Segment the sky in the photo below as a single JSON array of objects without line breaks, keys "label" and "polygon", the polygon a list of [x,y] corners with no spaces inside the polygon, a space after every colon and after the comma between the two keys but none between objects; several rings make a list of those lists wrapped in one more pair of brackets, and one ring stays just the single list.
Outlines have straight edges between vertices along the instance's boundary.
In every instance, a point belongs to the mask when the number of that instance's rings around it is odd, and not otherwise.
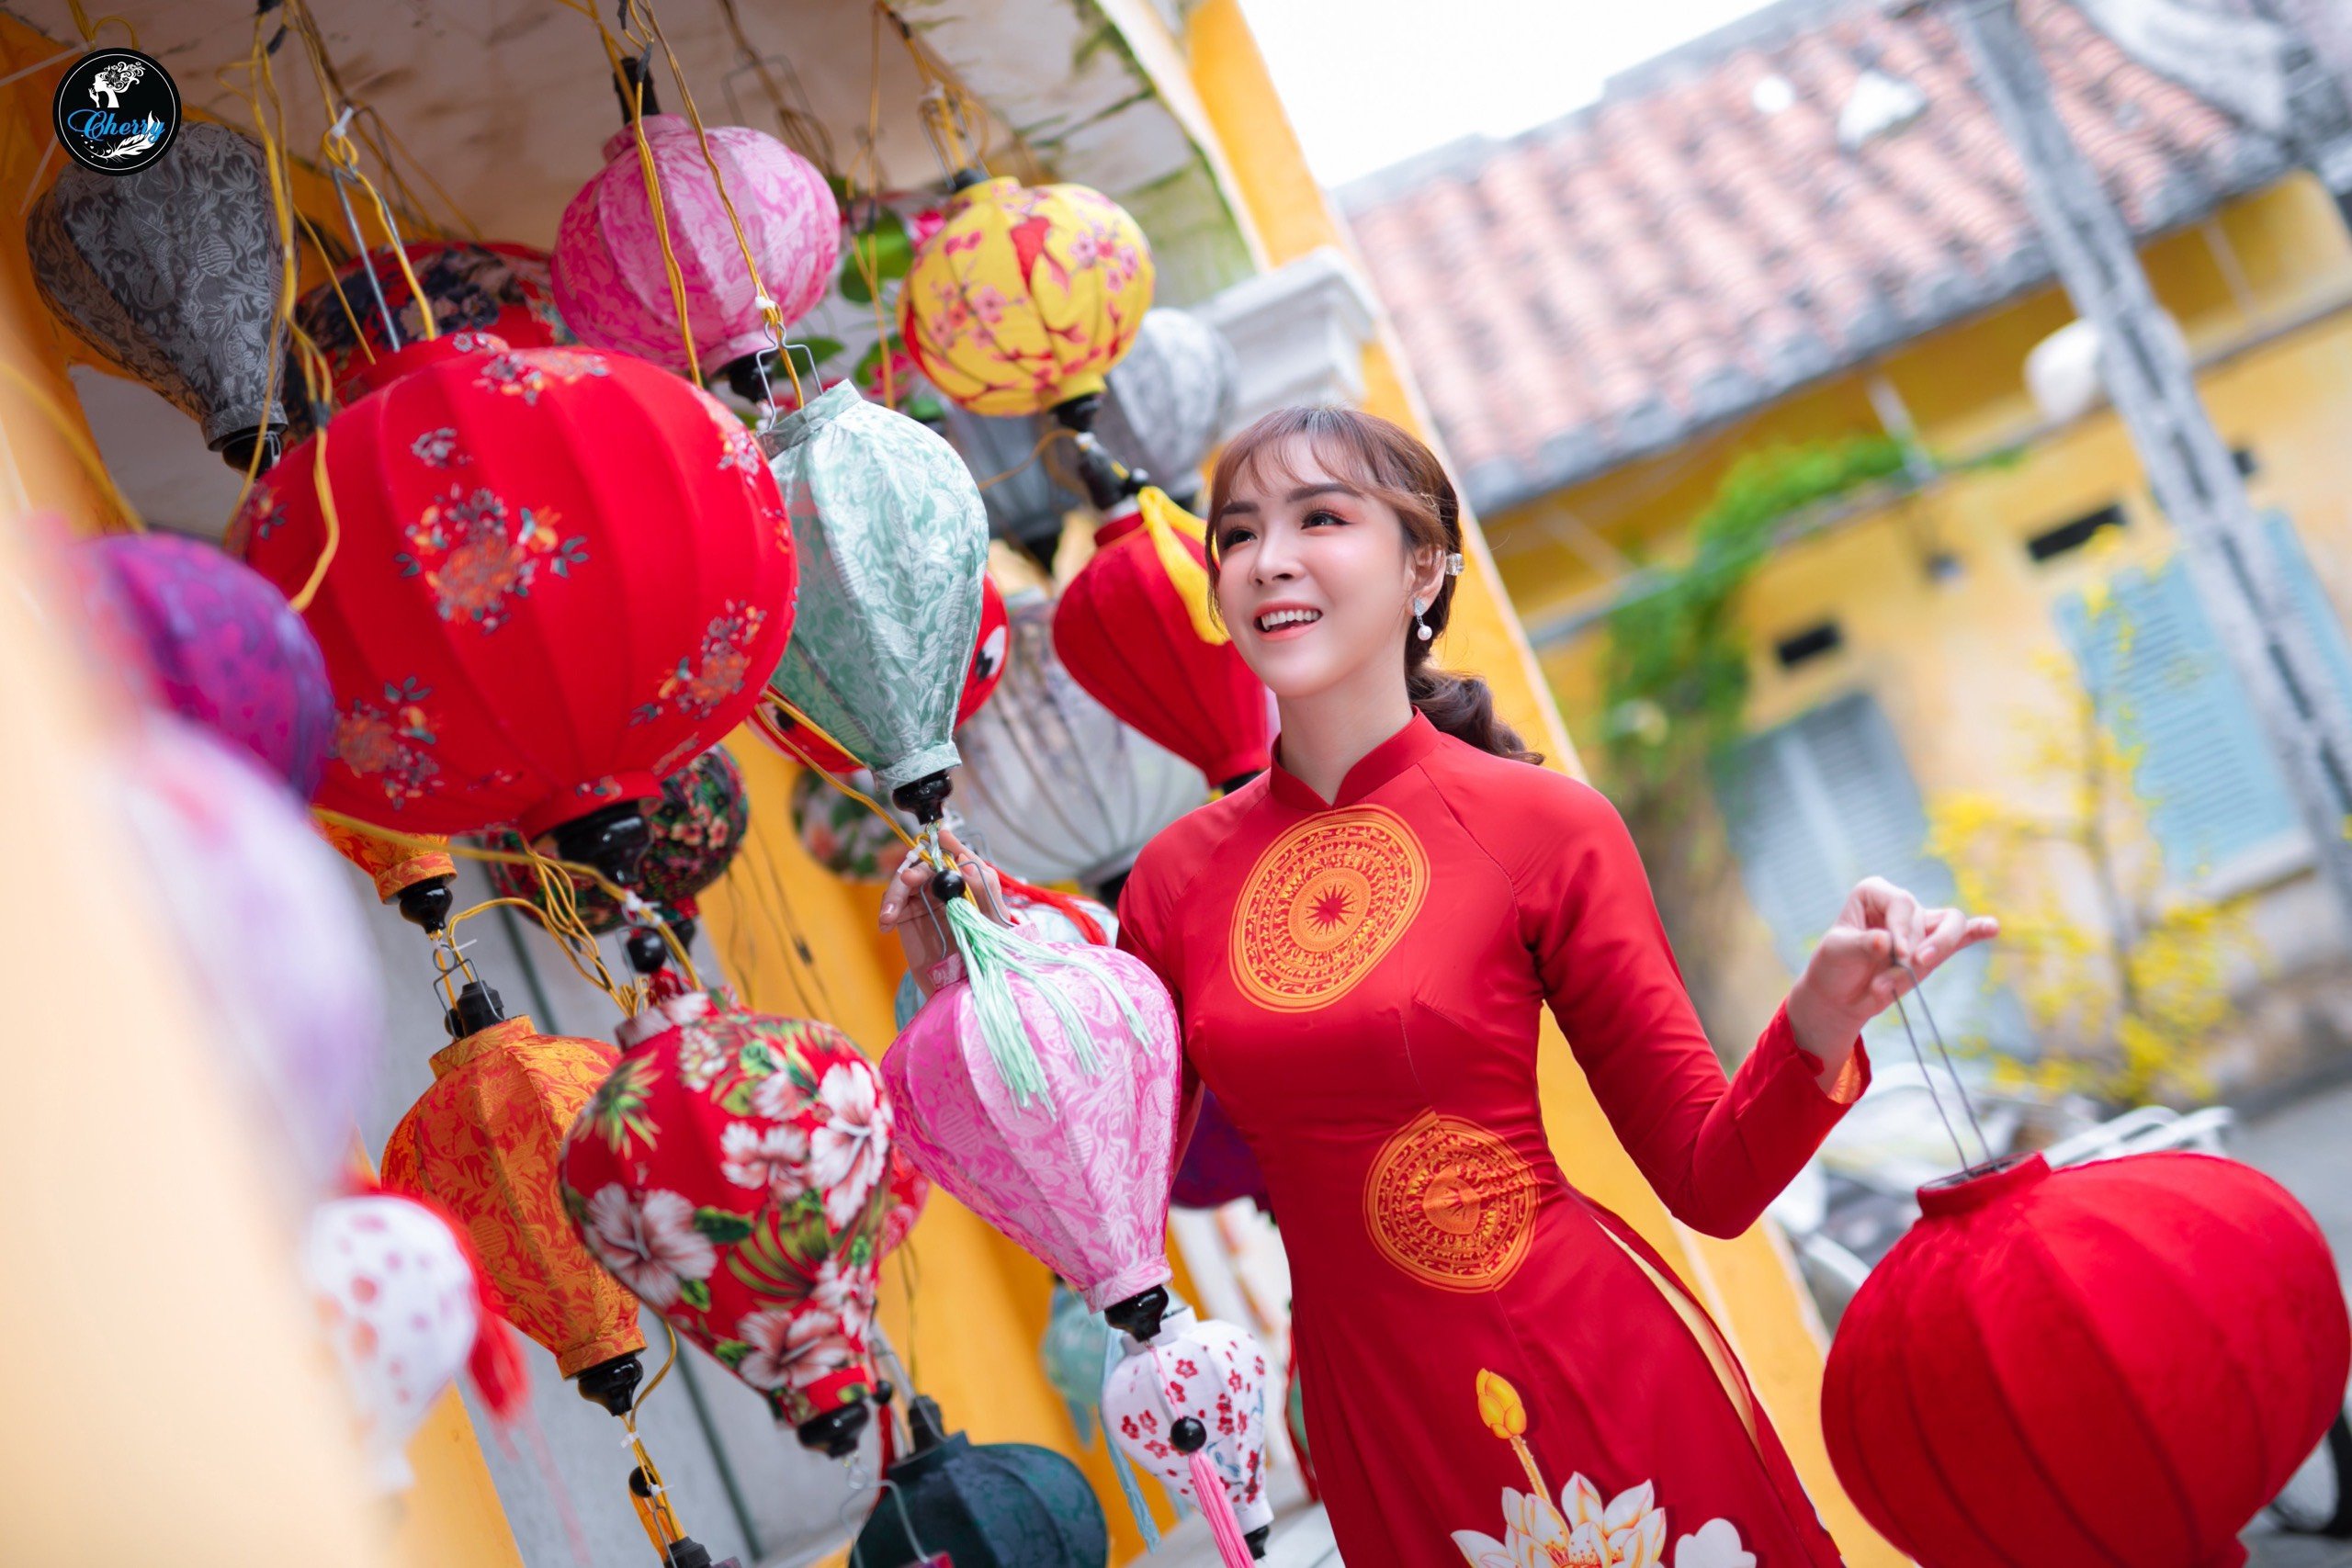
[{"label": "sky", "polygon": [[1507,136],[1557,117],[1597,98],[1606,78],[1759,7],[1759,0],[1244,0],[1244,8],[1319,180],[1333,186],[1467,134]]}]

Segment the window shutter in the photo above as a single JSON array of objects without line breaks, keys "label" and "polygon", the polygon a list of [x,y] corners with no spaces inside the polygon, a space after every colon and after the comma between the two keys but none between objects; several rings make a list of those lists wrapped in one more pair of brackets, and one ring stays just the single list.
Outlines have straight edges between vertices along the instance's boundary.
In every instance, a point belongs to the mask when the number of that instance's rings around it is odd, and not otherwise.
[{"label": "window shutter", "polygon": [[[2058,624],[2102,719],[2123,744],[2140,751],[2132,781],[2172,880],[2186,881],[2297,831],[2297,819],[2263,733],[2193,592],[2184,565],[2177,558],[2153,572],[2137,567],[2119,572],[2109,585],[2110,609],[2094,618],[2082,593],[2068,594],[2056,605]],[[2286,575],[2315,593],[2307,570],[2290,569]]]}]

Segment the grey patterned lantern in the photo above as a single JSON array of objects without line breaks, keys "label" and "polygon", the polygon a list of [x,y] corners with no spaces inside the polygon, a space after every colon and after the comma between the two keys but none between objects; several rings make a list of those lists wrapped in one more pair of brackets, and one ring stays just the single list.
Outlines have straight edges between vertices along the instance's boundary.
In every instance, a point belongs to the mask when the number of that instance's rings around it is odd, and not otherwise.
[{"label": "grey patterned lantern", "polygon": [[36,283],[53,313],[104,358],[145,383],[200,422],[207,445],[235,467],[244,467],[257,440],[285,425],[283,404],[269,395],[269,337],[283,276],[272,201],[259,148],[220,124],[187,123],[164,158],[135,174],[117,177],[70,165],[36,204],[27,222],[27,242]]},{"label": "grey patterned lantern", "polygon": [[1082,504],[1082,497],[1060,485],[1046,462],[1030,460],[1045,426],[1038,419],[982,417],[950,402],[945,410],[946,434],[978,480],[997,479],[983,492],[991,533],[1026,551],[1050,570],[1062,531],[1064,513]]},{"label": "grey patterned lantern", "polygon": [[1108,392],[1094,425],[1099,441],[1121,464],[1143,470],[1172,498],[1193,509],[1201,483],[1200,466],[1224,432],[1235,407],[1238,367],[1233,349],[1215,327],[1180,309],[1159,308],[1148,311],[1130,353],[1108,374]]},{"label": "grey patterned lantern", "polygon": [[1054,652],[1051,635],[1052,602],[1035,590],[1008,598],[1009,638],[1005,675],[989,703],[956,732],[964,762],[956,785],[974,845],[995,864],[1029,882],[1075,881],[1102,891],[1108,903],[1143,846],[1160,829],[1207,799],[1207,784],[1199,771],[1121,723],[1077,684]]}]

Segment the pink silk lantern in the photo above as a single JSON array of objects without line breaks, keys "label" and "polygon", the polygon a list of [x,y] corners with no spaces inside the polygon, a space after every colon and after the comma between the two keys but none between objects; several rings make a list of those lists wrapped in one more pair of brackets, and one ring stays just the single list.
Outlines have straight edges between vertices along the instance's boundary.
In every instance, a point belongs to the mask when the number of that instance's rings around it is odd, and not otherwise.
[{"label": "pink silk lantern", "polygon": [[[605,144],[605,166],[571,199],[560,221],[552,264],[555,300],[564,321],[585,343],[631,353],[683,375],[689,368],[634,134],[626,127]],[[774,347],[741,249],[692,122],[682,117],[648,113],[641,122],[656,171],[671,245],[684,285],[695,356],[705,376]],[[710,127],[707,141],[758,266],[758,279],[787,323],[807,314],[823,299],[839,262],[841,217],[831,190],[818,169],[776,139],[743,126]]]},{"label": "pink silk lantern", "polygon": [[[1174,1008],[1165,988],[1142,962],[1114,949],[1023,943],[1025,953],[1083,954],[1086,964],[1025,963],[1004,980],[1042,1077],[1042,1091],[1010,1082],[982,1020],[982,998],[973,983],[959,978],[938,987],[882,1060],[903,1148],[931,1179],[1046,1264],[1116,1325],[1155,1333],[1171,1271],[1163,1248],[1180,1097],[1181,1057]],[[1074,1041],[1064,1028],[1063,1009],[1083,1027]]]},{"label": "pink silk lantern", "polygon": [[[1159,1333],[1147,1343],[1126,1342],[1127,1355],[1104,1378],[1101,1400],[1102,1418],[1114,1441],[1141,1468],[1194,1503],[1207,1516],[1228,1564],[1242,1568],[1263,1545],[1275,1515],[1264,1484],[1266,1356],[1250,1334],[1220,1320],[1196,1320],[1189,1307],[1171,1308]],[[1240,1549],[1236,1552],[1219,1515],[1228,1506]]]}]

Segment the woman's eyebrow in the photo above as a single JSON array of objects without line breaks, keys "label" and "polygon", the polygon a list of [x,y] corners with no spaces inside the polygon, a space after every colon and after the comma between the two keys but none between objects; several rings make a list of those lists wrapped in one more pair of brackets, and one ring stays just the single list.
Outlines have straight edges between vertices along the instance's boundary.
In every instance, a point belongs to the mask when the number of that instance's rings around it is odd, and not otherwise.
[{"label": "woman's eyebrow", "polygon": [[1324,482],[1303,486],[1293,490],[1287,498],[1290,502],[1296,503],[1325,494],[1340,494],[1361,498],[1361,492],[1350,486],[1336,482]]},{"label": "woman's eyebrow", "polygon": [[1244,500],[1234,500],[1228,502],[1219,512],[1218,515],[1221,520],[1225,517],[1239,513],[1256,514],[1260,509],[1255,502]]}]

